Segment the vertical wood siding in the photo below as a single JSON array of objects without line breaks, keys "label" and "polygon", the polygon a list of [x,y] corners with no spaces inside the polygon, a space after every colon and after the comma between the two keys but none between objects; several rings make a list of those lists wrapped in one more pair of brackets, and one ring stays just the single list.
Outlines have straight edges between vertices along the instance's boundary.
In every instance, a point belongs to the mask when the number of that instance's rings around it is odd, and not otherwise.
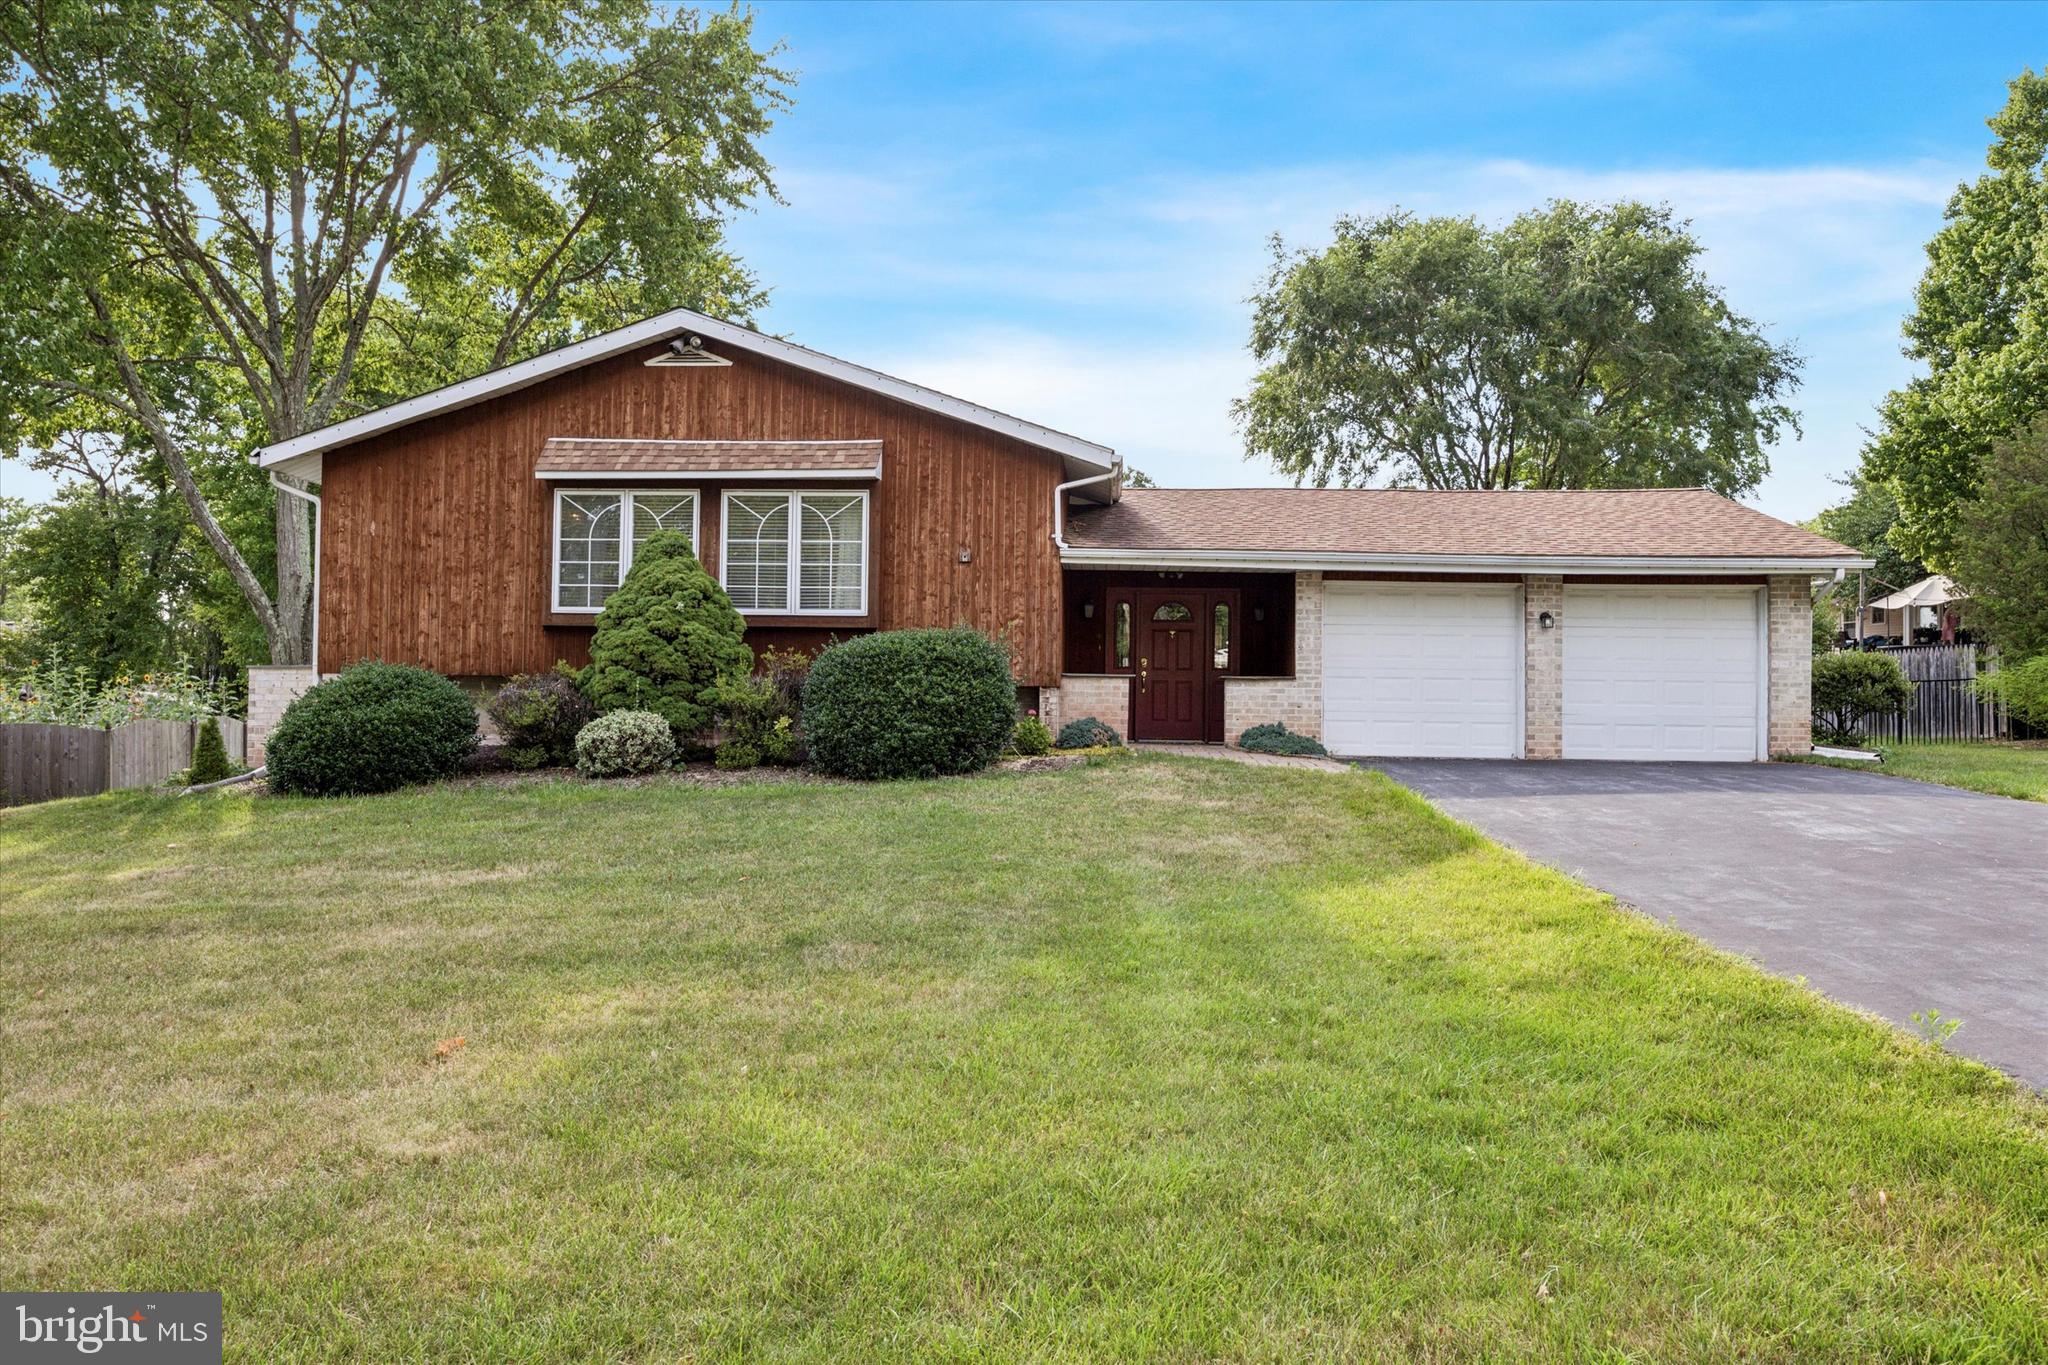
[{"label": "vertical wood siding", "polygon": [[[1050,452],[760,357],[735,354],[730,368],[646,367],[653,347],[325,454],[321,618],[323,668],[369,658],[414,663],[454,676],[499,676],[587,659],[589,629],[550,620],[551,485],[532,476],[548,436],[758,440],[882,439],[883,475],[871,488],[870,618],[749,630],[756,647],[813,641],[833,631],[966,624],[1007,635],[1022,685],[1056,683],[1062,656],[1060,567],[1050,536],[1050,502],[1062,465]],[[717,486],[692,483],[703,490],[700,551],[716,566]]]}]

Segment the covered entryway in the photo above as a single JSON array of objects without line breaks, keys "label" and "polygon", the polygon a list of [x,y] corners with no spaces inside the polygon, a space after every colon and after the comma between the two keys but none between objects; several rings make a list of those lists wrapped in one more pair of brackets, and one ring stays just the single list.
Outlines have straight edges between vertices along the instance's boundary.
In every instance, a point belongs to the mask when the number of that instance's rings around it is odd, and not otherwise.
[{"label": "covered entryway", "polygon": [[1324,743],[1332,753],[1347,755],[1509,758],[1521,753],[1523,655],[1519,584],[1492,583],[1327,582],[1323,607]]},{"label": "covered entryway", "polygon": [[1689,586],[1657,587],[1567,585],[1564,589],[1562,720],[1565,759],[1751,761],[1766,756],[1767,739],[1762,729],[1765,645],[1760,588]]}]

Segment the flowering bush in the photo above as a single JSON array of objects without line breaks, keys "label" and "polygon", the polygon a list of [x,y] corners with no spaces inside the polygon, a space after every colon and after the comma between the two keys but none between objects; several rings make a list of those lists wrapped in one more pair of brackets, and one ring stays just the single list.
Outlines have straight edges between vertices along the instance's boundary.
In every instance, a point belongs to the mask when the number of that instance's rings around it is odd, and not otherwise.
[{"label": "flowering bush", "polygon": [[193,720],[228,713],[226,682],[206,680],[184,672],[149,672],[137,678],[123,672],[101,684],[83,667],[65,669],[50,663],[39,663],[0,682],[0,721],[109,727],[137,719]]}]

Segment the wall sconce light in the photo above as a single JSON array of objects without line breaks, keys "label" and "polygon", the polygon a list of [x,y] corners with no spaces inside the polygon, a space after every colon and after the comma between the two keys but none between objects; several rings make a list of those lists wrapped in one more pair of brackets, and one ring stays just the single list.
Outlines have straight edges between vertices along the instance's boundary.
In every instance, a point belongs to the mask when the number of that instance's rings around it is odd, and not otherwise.
[{"label": "wall sconce light", "polygon": [[1263,622],[1265,615],[1264,608],[1262,606],[1253,608],[1252,614],[1254,622]]},{"label": "wall sconce light", "polygon": [[1084,619],[1088,619],[1092,620],[1095,614],[1095,603],[1091,600],[1083,603],[1081,608]]},{"label": "wall sconce light", "polygon": [[1556,618],[1550,611],[1539,612],[1538,621],[1539,627],[1544,630],[1549,630],[1554,628],[1556,624]]}]

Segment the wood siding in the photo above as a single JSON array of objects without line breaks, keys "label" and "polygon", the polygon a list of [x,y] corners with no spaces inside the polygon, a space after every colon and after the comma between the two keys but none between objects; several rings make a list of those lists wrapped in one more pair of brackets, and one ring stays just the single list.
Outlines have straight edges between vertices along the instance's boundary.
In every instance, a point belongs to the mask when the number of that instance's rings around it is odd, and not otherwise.
[{"label": "wood siding", "polygon": [[[549,436],[756,440],[882,440],[883,476],[871,489],[869,616],[809,617],[749,628],[754,647],[812,647],[835,633],[963,623],[1007,636],[1024,686],[1057,683],[1062,658],[1060,566],[1050,536],[1051,492],[1062,476],[1056,454],[763,358],[734,352],[730,368],[648,367],[642,362],[665,348],[650,347],[460,411],[435,417],[324,455],[320,654],[323,671],[365,658],[416,663],[452,676],[495,677],[587,660],[590,630],[551,613],[552,483],[533,477],[542,445]],[[701,492],[700,553],[716,572],[719,485],[690,480]]]}]

